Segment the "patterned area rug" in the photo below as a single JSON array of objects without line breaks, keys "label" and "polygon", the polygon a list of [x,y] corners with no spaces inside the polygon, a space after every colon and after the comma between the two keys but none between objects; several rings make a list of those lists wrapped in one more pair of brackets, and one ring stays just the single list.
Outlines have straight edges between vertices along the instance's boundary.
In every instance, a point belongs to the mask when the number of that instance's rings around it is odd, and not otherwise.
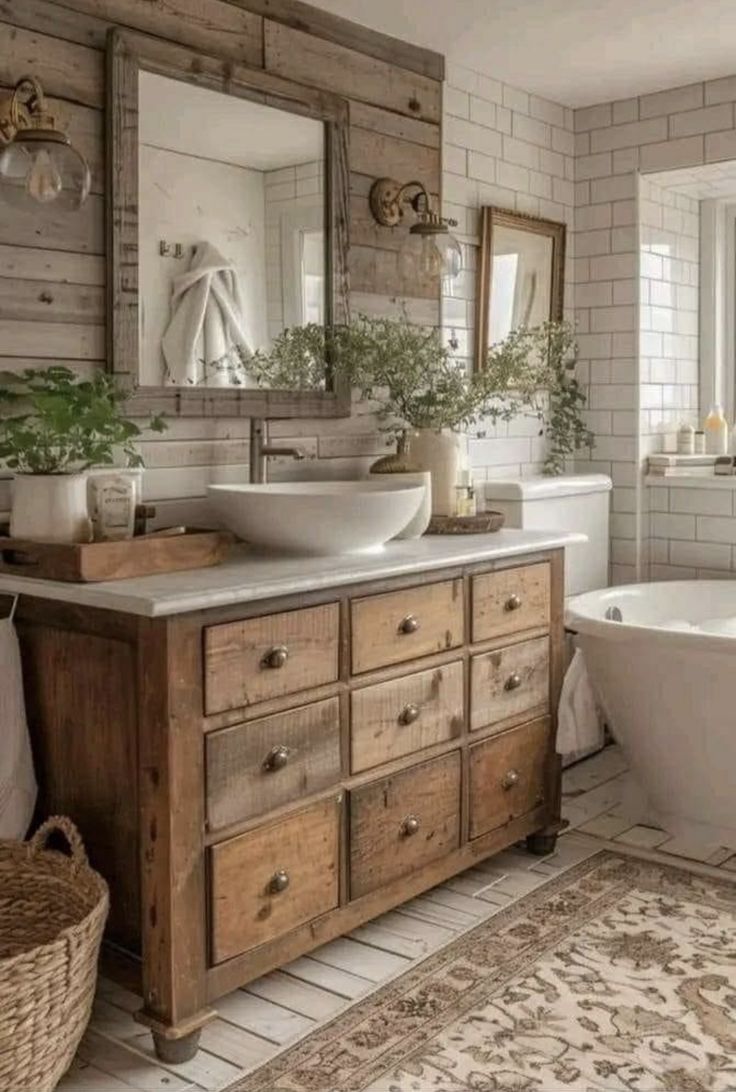
[{"label": "patterned area rug", "polygon": [[233,1086],[227,1092],[352,1092],[571,1092],[732,1092],[736,1087],[736,886],[731,882],[707,879],[676,869],[605,852],[582,863],[463,936]]}]

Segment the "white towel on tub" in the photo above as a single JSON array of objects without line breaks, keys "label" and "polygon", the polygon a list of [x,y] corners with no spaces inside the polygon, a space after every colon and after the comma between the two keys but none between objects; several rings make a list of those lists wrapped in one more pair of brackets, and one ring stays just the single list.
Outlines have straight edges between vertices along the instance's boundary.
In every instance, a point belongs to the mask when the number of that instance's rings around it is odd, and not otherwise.
[{"label": "white towel on tub", "polygon": [[557,752],[562,756],[564,767],[602,748],[604,744],[604,730],[582,650],[576,647],[563,682],[558,712]]},{"label": "white towel on tub", "polygon": [[19,646],[12,619],[0,619],[0,839],[23,839],[30,824],[36,799],[37,789],[25,710]]}]

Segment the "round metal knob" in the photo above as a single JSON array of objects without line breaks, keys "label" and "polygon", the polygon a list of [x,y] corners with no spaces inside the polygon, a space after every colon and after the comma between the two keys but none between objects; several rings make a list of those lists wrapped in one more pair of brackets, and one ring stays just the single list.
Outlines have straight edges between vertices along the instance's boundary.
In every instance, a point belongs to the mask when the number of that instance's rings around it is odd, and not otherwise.
[{"label": "round metal knob", "polygon": [[273,747],[264,760],[264,768],[268,771],[276,771],[285,767],[289,760],[289,749],[285,746],[281,745]]},{"label": "round metal knob", "polygon": [[507,791],[515,787],[520,781],[520,775],[518,771],[514,769],[510,769],[503,777],[501,783],[502,788]]},{"label": "round metal knob", "polygon": [[419,628],[420,623],[417,617],[411,614],[405,617],[400,623],[398,628],[400,633],[405,634],[411,634],[416,632]]},{"label": "round metal knob", "polygon": [[264,665],[270,668],[277,669],[282,668],[286,663],[289,655],[288,648],[283,645],[273,647],[264,657],[263,660]]},{"label": "round metal knob", "polygon": [[512,612],[518,610],[522,605],[522,601],[519,595],[513,593],[506,601],[504,609],[508,612]]},{"label": "round metal knob", "polygon": [[420,821],[418,817],[414,815],[410,815],[403,821],[401,830],[403,835],[408,837],[417,834],[420,828]]},{"label": "round metal knob", "polygon": [[272,877],[269,884],[269,891],[274,894],[280,893],[286,890],[291,882],[288,873],[284,870],[278,870]]},{"label": "round metal knob", "polygon": [[419,706],[414,703],[408,703],[403,709],[399,715],[398,720],[401,725],[410,725],[419,718],[421,710]]},{"label": "round metal knob", "polygon": [[513,672],[507,679],[504,685],[506,691],[512,691],[518,689],[522,684],[522,678],[517,672]]}]

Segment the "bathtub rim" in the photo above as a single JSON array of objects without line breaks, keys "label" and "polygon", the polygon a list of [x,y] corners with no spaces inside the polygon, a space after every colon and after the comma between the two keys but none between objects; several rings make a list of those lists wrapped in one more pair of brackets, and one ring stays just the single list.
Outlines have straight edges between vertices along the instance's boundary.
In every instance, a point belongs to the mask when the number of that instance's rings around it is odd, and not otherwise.
[{"label": "bathtub rim", "polygon": [[614,586],[580,594],[566,601],[564,619],[566,629],[585,636],[594,636],[616,642],[636,640],[641,642],[646,634],[653,634],[657,641],[674,650],[688,648],[692,651],[705,652],[709,651],[732,654],[736,653],[736,635],[713,634],[696,630],[684,631],[654,624],[608,620],[591,611],[605,610],[606,606],[614,606],[623,594],[640,591],[648,587],[680,587],[721,588],[730,581],[716,580],[691,580],[660,582],[646,581]]}]

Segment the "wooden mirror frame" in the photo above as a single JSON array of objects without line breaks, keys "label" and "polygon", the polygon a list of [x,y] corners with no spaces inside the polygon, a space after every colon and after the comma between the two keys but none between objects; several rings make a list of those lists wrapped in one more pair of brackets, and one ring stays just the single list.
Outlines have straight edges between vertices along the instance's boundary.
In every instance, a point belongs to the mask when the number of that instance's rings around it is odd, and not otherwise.
[{"label": "wooden mirror frame", "polygon": [[108,367],[130,395],[127,411],[133,416],[160,412],[172,417],[326,418],[350,415],[350,386],[330,377],[329,362],[325,363],[328,389],[296,391],[242,388],[139,386],[138,201],[138,71],[144,70],[309,117],[325,122],[326,190],[326,280],[332,284],[325,324],[349,322],[348,267],[348,102],[330,93],[300,85],[277,76],[133,32],[112,29],[108,37],[107,92],[108,242]]},{"label": "wooden mirror frame", "polygon": [[484,206],[481,210],[481,241],[479,261],[476,312],[475,367],[481,370],[489,344],[490,295],[492,283],[492,261],[493,231],[496,226],[505,226],[551,238],[553,243],[551,265],[550,320],[559,321],[563,319],[566,234],[566,224],[491,206]]}]

